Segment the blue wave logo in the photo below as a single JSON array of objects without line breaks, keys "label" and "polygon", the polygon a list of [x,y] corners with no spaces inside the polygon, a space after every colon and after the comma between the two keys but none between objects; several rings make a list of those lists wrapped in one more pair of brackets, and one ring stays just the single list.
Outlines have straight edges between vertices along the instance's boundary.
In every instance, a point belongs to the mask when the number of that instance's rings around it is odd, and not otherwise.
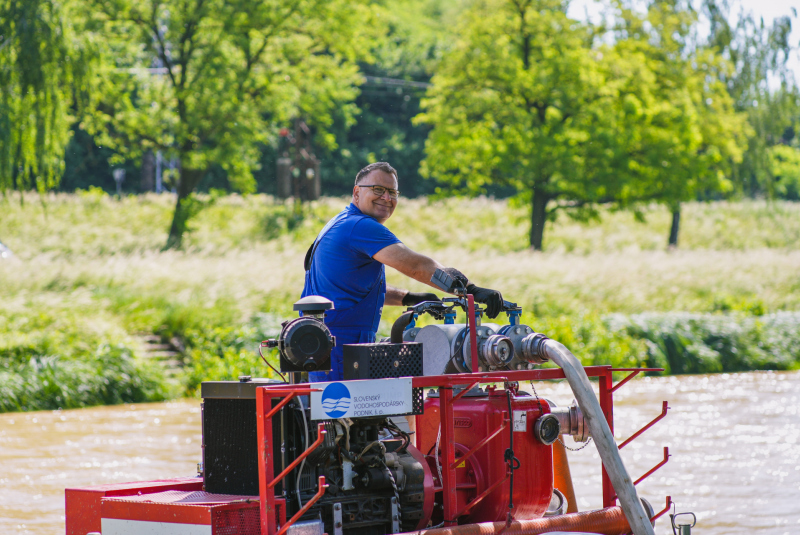
[{"label": "blue wave logo", "polygon": [[323,410],[330,418],[340,418],[349,410],[352,402],[351,395],[348,389],[344,384],[336,382],[328,385],[324,390],[322,394],[321,402]]}]

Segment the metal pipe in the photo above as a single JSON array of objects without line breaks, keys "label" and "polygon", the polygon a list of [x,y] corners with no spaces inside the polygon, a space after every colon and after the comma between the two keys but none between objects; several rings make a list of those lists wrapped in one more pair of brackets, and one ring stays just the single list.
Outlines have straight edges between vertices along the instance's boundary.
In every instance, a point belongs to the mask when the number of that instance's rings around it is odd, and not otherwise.
[{"label": "metal pipe", "polygon": [[562,369],[581,409],[600,456],[617,494],[620,504],[634,535],[654,535],[654,530],[649,518],[638,496],[632,480],[623,463],[617,445],[587,376],[580,362],[563,344],[547,338],[543,335],[540,334],[534,349],[538,355],[546,357]]}]

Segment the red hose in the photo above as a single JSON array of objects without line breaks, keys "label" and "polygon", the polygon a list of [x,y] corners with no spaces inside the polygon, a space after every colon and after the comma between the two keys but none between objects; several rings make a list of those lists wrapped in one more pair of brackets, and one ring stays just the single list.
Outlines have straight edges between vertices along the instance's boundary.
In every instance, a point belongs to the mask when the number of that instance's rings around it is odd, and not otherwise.
[{"label": "red hose", "polygon": [[618,505],[600,510],[568,514],[530,520],[513,521],[507,529],[505,522],[469,524],[450,527],[409,532],[406,535],[496,535],[502,531],[504,535],[535,535],[555,531],[566,531],[601,534],[606,535],[622,535],[629,534],[631,530],[622,510]]}]

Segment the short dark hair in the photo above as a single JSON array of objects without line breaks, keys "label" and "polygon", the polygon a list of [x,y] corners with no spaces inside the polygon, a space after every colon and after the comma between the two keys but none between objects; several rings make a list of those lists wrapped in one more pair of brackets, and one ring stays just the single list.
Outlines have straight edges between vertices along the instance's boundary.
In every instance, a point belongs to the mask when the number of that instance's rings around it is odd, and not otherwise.
[{"label": "short dark hair", "polygon": [[355,180],[356,185],[365,177],[375,170],[379,170],[392,175],[398,180],[397,172],[389,163],[385,162],[376,162],[368,165],[360,170],[357,174]]}]

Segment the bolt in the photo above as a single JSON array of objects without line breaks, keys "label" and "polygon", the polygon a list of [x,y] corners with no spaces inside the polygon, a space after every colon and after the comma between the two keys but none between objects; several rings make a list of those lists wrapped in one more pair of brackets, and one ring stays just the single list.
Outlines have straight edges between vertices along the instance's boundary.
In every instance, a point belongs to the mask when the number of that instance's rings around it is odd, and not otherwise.
[{"label": "bolt", "polygon": [[353,365],[354,369],[358,369],[359,365],[358,362],[354,362]]},{"label": "bolt", "polygon": [[397,368],[398,368],[400,364],[399,361],[394,361],[394,367]]},{"label": "bolt", "polygon": [[336,522],[335,527],[337,528],[341,528],[343,524],[341,523],[343,522]]}]

